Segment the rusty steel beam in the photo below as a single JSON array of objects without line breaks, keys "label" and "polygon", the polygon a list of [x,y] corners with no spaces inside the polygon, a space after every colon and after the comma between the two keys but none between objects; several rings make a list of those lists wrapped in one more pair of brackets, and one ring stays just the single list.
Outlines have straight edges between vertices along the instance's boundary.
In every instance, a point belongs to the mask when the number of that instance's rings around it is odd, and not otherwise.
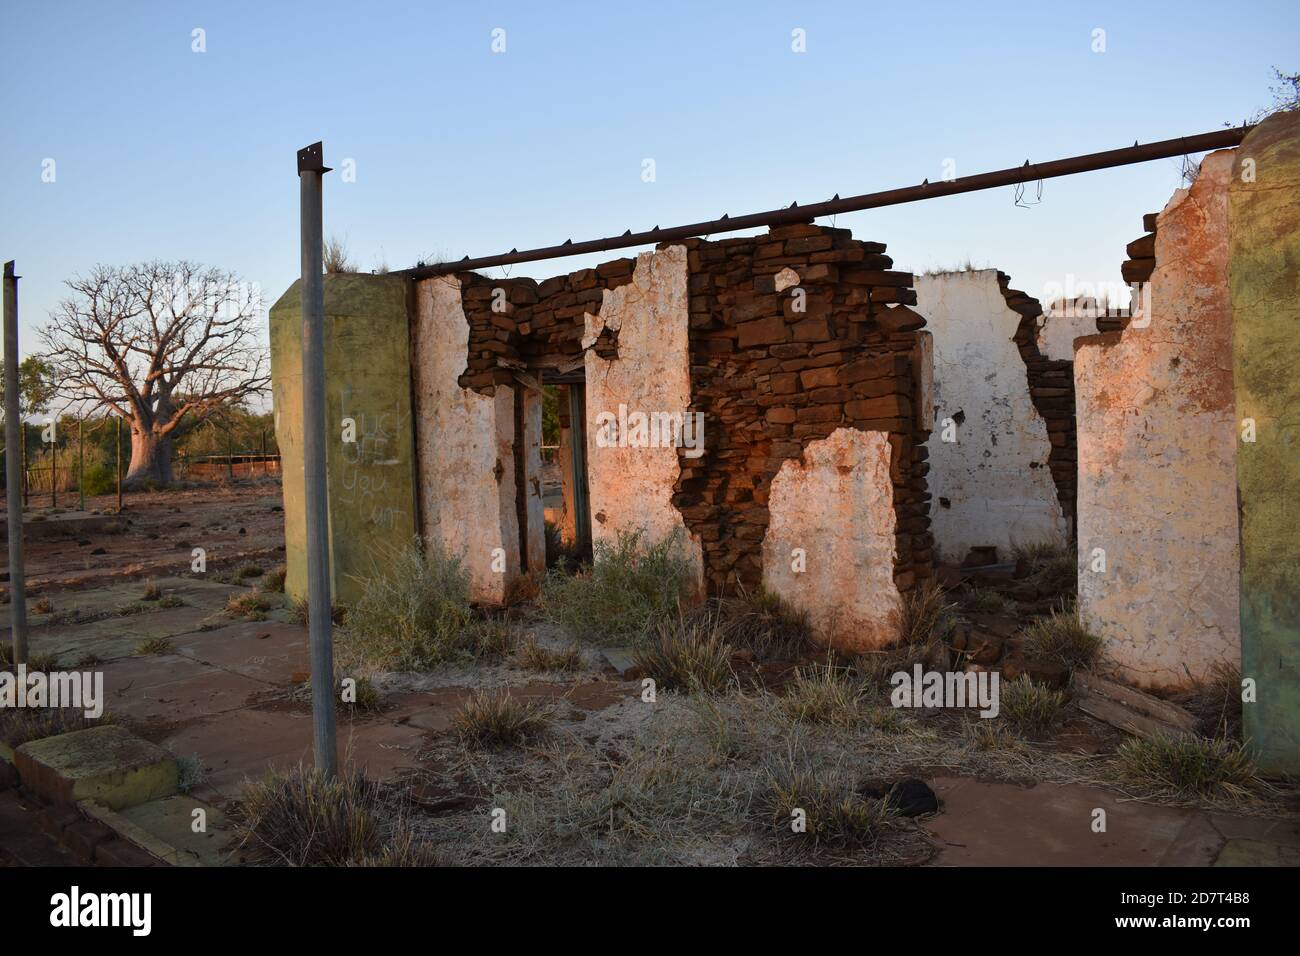
[{"label": "rusty steel beam", "polygon": [[797,204],[785,208],[667,228],[633,233],[629,230],[619,236],[539,248],[449,262],[419,266],[396,273],[418,279],[497,266],[593,253],[748,229],[803,222],[822,217],[1082,173],[1239,145],[1253,127],[1245,125],[1228,129],[1035,164],[1030,164],[948,180],[841,198],[801,206]]}]

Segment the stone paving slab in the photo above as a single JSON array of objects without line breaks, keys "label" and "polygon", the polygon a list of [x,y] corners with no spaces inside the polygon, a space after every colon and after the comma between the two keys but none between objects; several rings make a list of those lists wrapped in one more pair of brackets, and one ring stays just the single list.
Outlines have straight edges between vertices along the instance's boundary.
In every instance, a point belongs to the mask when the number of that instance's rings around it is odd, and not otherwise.
[{"label": "stone paving slab", "polygon": [[[937,777],[933,787],[943,803],[940,814],[926,825],[941,843],[936,865],[1025,866],[1137,866],[1206,864],[1215,858],[1224,841],[1213,827],[1200,827],[1198,811],[1140,804],[1096,788],[1039,783],[1031,788],[964,778]],[[1093,808],[1106,810],[1107,832],[1092,832]]]},{"label": "stone paving slab", "polygon": [[301,762],[310,763],[312,758],[312,727],[310,714],[286,711],[240,710],[190,723],[164,738],[161,743],[176,754],[198,753],[207,778],[192,791],[195,797],[207,801],[237,798],[247,777],[256,778],[273,769],[288,769]]},{"label": "stone paving slab", "polygon": [[[128,824],[119,832],[153,852],[167,862],[180,865],[225,866],[241,862],[233,825],[221,810],[203,803],[191,796],[179,794],[123,810],[116,815]],[[196,810],[202,810],[203,830],[197,833],[194,827]]]},{"label": "stone paving slab", "polygon": [[252,697],[269,689],[265,683],[243,675],[212,667],[175,654],[120,659],[103,667],[107,708],[113,716],[143,720],[174,721],[224,713],[245,706]]},{"label": "stone paving slab", "polygon": [[310,659],[307,631],[303,626],[272,621],[239,621],[223,627],[200,633],[186,635],[174,640],[175,653],[196,661],[273,684],[284,685],[290,683],[292,676],[310,668]]}]

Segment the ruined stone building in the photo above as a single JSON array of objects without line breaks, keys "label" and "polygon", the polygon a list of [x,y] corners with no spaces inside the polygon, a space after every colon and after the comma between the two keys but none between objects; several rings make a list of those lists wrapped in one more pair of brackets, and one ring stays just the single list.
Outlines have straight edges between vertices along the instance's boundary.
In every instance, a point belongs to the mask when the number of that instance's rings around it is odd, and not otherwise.
[{"label": "ruined stone building", "polygon": [[[463,557],[478,601],[500,602],[518,576],[543,571],[542,389],[561,388],[563,531],[572,541],[612,542],[623,532],[679,540],[701,594],[763,587],[810,611],[824,641],[848,649],[876,648],[897,639],[901,601],[933,574],[937,559],[962,562],[973,548],[1004,562],[1016,546],[1047,542],[1078,547],[1080,615],[1105,641],[1105,669],[1144,687],[1181,688],[1237,661],[1258,684],[1260,704],[1246,710],[1247,731],[1261,747],[1263,766],[1295,769],[1300,746],[1300,566],[1296,511],[1300,378],[1295,375],[1300,249],[1300,117],[1281,113],[1257,127],[1238,148],[1209,155],[1191,188],[1178,191],[1125,252],[1124,279],[1148,282],[1132,318],[1048,312],[995,269],[919,276],[895,268],[883,245],[809,223],[721,241],[687,240],[540,282],[457,273],[417,281],[402,275],[334,275],[325,281],[329,427],[355,423],[356,442],[329,442],[330,529],[336,601],[349,602],[389,549],[419,538]],[[284,463],[289,592],[304,589],[299,293],[295,284],[271,310],[275,412]]]}]

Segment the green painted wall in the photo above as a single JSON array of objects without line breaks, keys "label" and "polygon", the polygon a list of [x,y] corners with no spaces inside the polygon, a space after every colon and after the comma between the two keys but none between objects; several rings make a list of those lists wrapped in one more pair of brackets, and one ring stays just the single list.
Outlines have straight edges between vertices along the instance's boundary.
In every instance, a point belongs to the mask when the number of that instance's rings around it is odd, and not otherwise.
[{"label": "green painted wall", "polygon": [[[346,606],[360,596],[360,579],[370,574],[381,545],[403,546],[414,538],[416,526],[407,285],[400,277],[367,275],[329,275],[325,277],[327,461],[333,600]],[[287,572],[286,593],[294,597],[305,596],[306,573],[303,470],[300,282],[295,282],[270,310],[270,334],[276,431],[282,458]],[[343,442],[343,419],[355,421],[355,444]]]},{"label": "green painted wall", "polygon": [[1229,279],[1234,321],[1234,375],[1238,418],[1256,420],[1256,442],[1240,442],[1237,467],[1241,521],[1241,607],[1243,676],[1256,679],[1258,702],[1244,704],[1244,732],[1257,748],[1261,770],[1272,774],[1300,772],[1300,372],[1300,170],[1300,113],[1274,115],[1254,130],[1237,150],[1230,192],[1230,250]]}]

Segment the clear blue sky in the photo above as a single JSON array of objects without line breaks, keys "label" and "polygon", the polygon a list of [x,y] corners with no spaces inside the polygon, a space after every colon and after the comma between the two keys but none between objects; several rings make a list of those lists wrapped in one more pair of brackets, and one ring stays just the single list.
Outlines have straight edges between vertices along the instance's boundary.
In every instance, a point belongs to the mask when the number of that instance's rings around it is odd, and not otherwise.
[{"label": "clear blue sky", "polygon": [[[959,175],[1216,129],[1268,104],[1272,65],[1294,72],[1300,53],[1300,4],[1277,3],[792,3],[758,2],[520,3],[6,2],[0,29],[0,81],[6,107],[0,159],[0,256],[18,261],[25,355],[37,345],[31,332],[63,296],[62,280],[102,263],[182,257],[233,270],[276,299],[298,274],[296,148],[323,138],[329,164],[356,161],[356,183],[326,178],[326,232],[344,237],[360,266],[407,267],[418,259],[477,255],[758,210],[938,179],[950,157]],[[1047,181],[1042,204],[1021,210],[1006,189],[838,217],[857,237],[886,242],[899,268],[919,270],[966,261],[1003,269],[1031,295],[1070,272],[1086,281],[1116,281],[1126,243],[1141,234],[1141,214],[1160,209],[1180,180],[1178,160]],[[592,264],[588,257],[518,268],[539,278]],[[506,30],[506,53],[491,52],[491,30]],[[806,30],[807,53],[790,51],[794,28]],[[207,53],[192,53],[192,29],[205,29]],[[641,181],[644,158],[656,160],[657,182]],[[1092,53],[1094,28],[1106,30],[1106,53]],[[40,180],[46,157],[57,162],[55,183]]]}]

